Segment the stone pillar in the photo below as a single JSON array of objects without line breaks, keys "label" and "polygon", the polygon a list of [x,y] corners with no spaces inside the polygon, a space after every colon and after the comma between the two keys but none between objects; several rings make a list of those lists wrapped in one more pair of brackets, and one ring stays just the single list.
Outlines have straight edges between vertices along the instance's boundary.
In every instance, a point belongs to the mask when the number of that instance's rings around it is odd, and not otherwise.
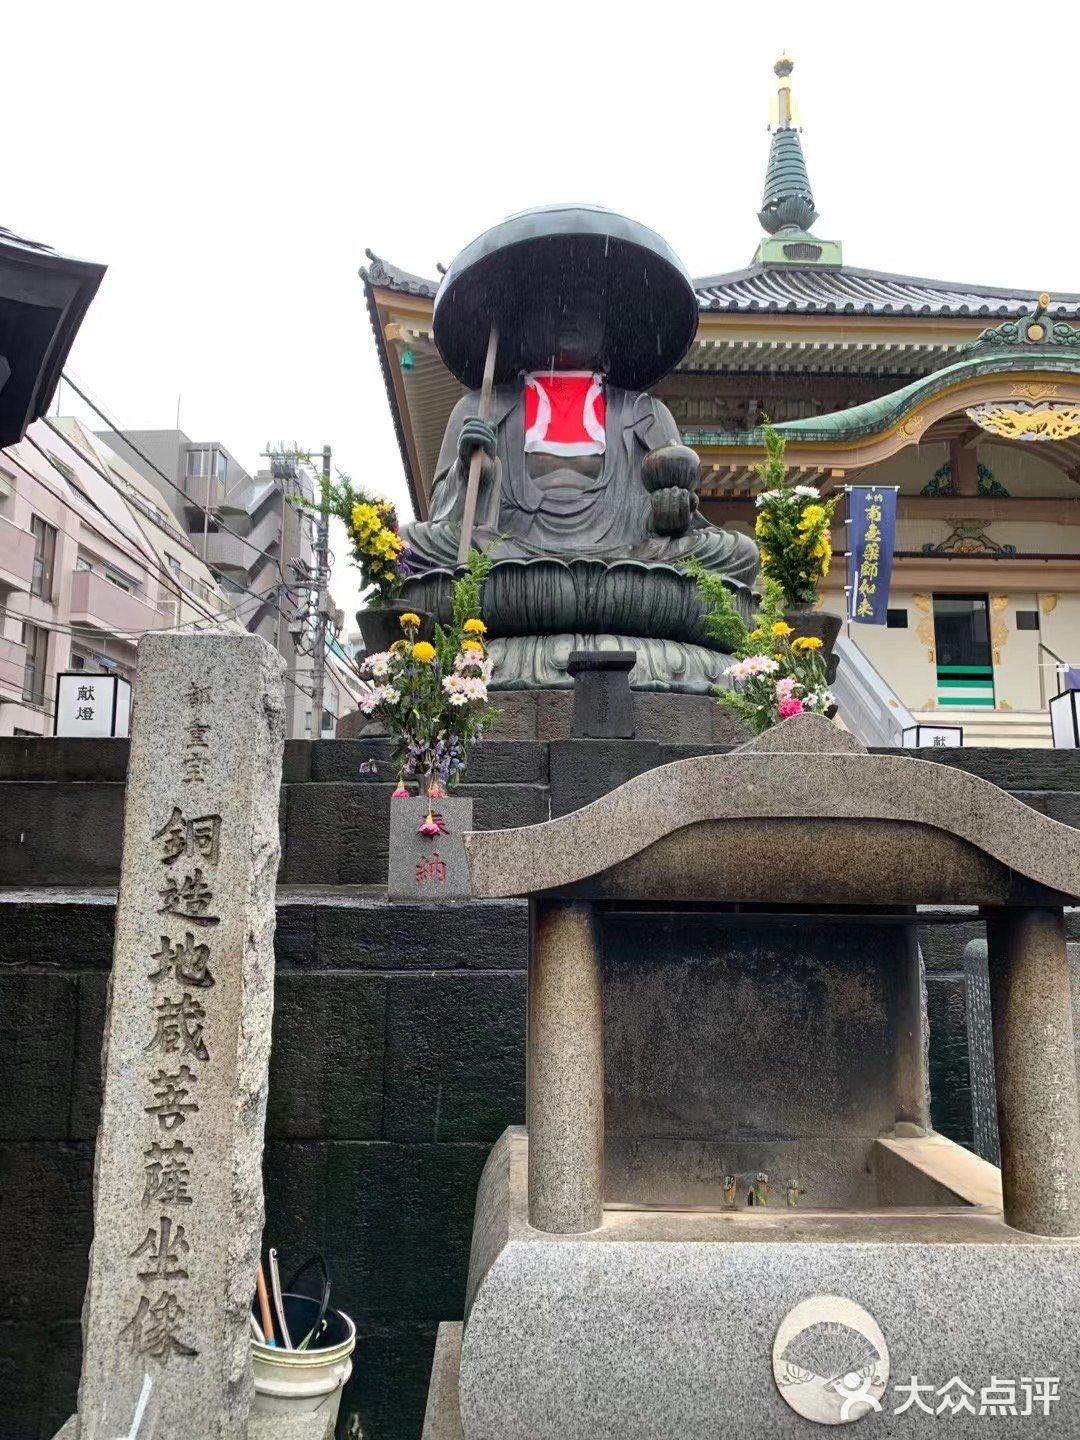
[{"label": "stone pillar", "polygon": [[630,686],[630,674],[636,662],[636,652],[631,650],[581,650],[570,653],[566,670],[574,678],[574,717],[572,734],[574,738],[635,738],[633,698]]},{"label": "stone pillar", "polygon": [[76,1430],[80,1440],[111,1440],[136,1434],[160,1440],[244,1440],[252,1394],[249,1316],[263,1223],[261,1165],[273,995],[278,813],[284,726],[283,662],[263,639],[243,633],[215,631],[198,634],[150,634],[140,643],[125,803],[123,854],[104,1046],[104,1100],[95,1161],[94,1236],[84,1314],[84,1351]]},{"label": "stone pillar", "polygon": [[1012,1227],[1038,1235],[1080,1235],[1080,1129],[1069,976],[1063,913],[1058,907],[987,910],[987,932],[998,1113],[1005,1219]]},{"label": "stone pillar", "polygon": [[527,1076],[527,1125],[529,1141],[529,1221],[535,1228],[554,1233],[579,1233],[599,1228],[602,1219],[604,1126],[603,1014],[599,946],[591,904],[542,899],[534,901],[529,976]]},{"label": "stone pillar", "polygon": [[895,1116],[897,1122],[925,1130],[930,1126],[928,1057],[928,1031],[924,970],[918,939],[916,916],[911,910],[911,924],[897,928],[895,953],[891,967],[893,994],[892,1023],[895,1047]]}]

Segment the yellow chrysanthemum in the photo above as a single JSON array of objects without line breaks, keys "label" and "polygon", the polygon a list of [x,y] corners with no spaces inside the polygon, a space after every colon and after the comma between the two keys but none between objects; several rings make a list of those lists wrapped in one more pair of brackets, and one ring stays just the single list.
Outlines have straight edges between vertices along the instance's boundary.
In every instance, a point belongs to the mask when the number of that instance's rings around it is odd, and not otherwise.
[{"label": "yellow chrysanthemum", "polygon": [[399,623],[403,629],[414,628],[418,628],[420,624],[420,617],[415,613],[410,611],[402,614],[399,618]]},{"label": "yellow chrysanthemum", "polygon": [[483,635],[487,634],[485,622],[477,618],[468,618],[463,625],[463,631],[468,634]]},{"label": "yellow chrysanthemum", "polygon": [[797,651],[814,651],[819,649],[823,646],[821,639],[815,636],[799,636],[792,643],[792,648]]},{"label": "yellow chrysanthemum", "polygon": [[462,643],[461,648],[462,652],[478,652],[482,654],[484,651],[484,646],[480,641],[474,640],[467,640]]},{"label": "yellow chrysanthemum", "polygon": [[789,635],[793,633],[793,627],[783,621],[778,621],[772,625],[771,632],[774,637],[780,637]]},{"label": "yellow chrysanthemum", "polygon": [[394,653],[398,653],[408,648],[409,644],[407,640],[402,639],[392,643],[389,650]]},{"label": "yellow chrysanthemum", "polygon": [[370,541],[370,548],[374,554],[386,560],[394,560],[403,547],[403,541],[393,532],[384,528],[377,533]]},{"label": "yellow chrysanthemum", "polygon": [[353,529],[362,540],[381,528],[381,519],[375,506],[361,502],[354,506],[351,513],[351,523]]},{"label": "yellow chrysanthemum", "polygon": [[413,658],[420,662],[426,664],[431,663],[435,658],[436,652],[434,646],[426,641],[420,641],[412,646],[412,654]]},{"label": "yellow chrysanthemum", "polygon": [[765,534],[767,527],[767,521],[766,517],[763,513],[759,513],[755,522],[755,534],[760,537]]},{"label": "yellow chrysanthemum", "polygon": [[803,511],[798,523],[798,529],[805,532],[809,530],[825,519],[826,512],[823,506],[811,504]]},{"label": "yellow chrysanthemum", "polygon": [[756,643],[763,641],[767,637],[764,628],[758,627],[751,631],[748,638],[752,641]]}]

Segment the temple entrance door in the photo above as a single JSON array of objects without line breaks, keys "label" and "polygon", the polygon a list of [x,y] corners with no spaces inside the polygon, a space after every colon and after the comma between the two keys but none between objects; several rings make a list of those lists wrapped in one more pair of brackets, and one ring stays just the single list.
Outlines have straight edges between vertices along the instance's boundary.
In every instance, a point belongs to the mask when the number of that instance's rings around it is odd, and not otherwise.
[{"label": "temple entrance door", "polygon": [[988,600],[987,594],[953,594],[933,595],[937,672],[937,697],[939,707],[994,708],[995,702]]}]

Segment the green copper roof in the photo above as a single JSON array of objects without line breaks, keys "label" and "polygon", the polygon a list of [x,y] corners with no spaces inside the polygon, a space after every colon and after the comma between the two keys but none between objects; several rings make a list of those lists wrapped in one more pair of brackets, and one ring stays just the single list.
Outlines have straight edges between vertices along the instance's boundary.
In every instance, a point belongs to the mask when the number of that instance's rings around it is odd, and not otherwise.
[{"label": "green copper roof", "polygon": [[[1058,346],[1012,345],[1007,349],[994,349],[983,343],[975,344],[962,359],[884,396],[844,410],[821,416],[780,423],[775,428],[788,439],[827,443],[847,442],[879,435],[902,420],[933,395],[967,379],[987,374],[1032,371],[1080,375],[1080,343],[1062,343]],[[683,442],[693,446],[763,446],[763,431],[759,428],[742,433],[693,431],[683,432]]]},{"label": "green copper roof", "polygon": [[818,217],[798,132],[790,128],[778,128],[773,134],[766,175],[762,207],[758,216],[761,225],[770,235],[783,229],[808,230]]}]

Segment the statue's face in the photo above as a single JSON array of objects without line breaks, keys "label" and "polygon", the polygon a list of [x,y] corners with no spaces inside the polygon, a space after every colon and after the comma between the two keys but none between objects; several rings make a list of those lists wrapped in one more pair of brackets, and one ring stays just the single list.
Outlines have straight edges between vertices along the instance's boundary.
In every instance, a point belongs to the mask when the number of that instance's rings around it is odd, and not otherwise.
[{"label": "statue's face", "polygon": [[604,309],[599,287],[588,275],[566,276],[540,270],[525,299],[524,332],[522,359],[526,370],[545,370],[606,369],[602,349],[605,332]]}]

